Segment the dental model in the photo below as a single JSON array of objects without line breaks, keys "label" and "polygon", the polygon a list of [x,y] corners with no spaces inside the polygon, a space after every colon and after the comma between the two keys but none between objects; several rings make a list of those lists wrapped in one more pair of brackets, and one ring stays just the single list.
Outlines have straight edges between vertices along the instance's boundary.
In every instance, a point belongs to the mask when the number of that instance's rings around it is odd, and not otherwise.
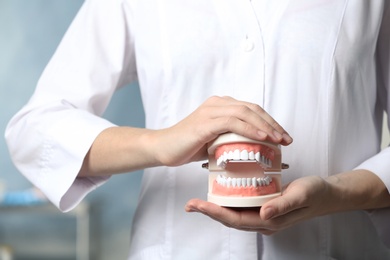
[{"label": "dental model", "polygon": [[287,169],[289,165],[281,163],[281,150],[279,145],[269,142],[262,142],[254,140],[232,133],[228,133],[220,136],[208,145],[208,163],[202,165],[203,168],[208,168],[210,172],[209,179],[209,184],[208,201],[222,206],[233,207],[259,207],[269,200],[281,195],[281,169]]}]

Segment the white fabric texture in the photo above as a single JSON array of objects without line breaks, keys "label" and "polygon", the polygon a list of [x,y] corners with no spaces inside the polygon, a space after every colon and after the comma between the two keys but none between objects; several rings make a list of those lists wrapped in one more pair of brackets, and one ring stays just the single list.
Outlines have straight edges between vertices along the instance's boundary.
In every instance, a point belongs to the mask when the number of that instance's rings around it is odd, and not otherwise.
[{"label": "white fabric texture", "polygon": [[[84,157],[96,136],[104,129],[114,125],[100,117],[116,89],[135,80],[139,81],[146,117],[146,128],[157,129],[171,126],[186,116],[212,95],[228,96],[259,104],[277,120],[294,138],[294,143],[283,150],[283,161],[290,163],[290,169],[283,171],[283,182],[287,183],[302,176],[315,175],[323,177],[358,168],[371,170],[390,188],[390,148],[379,151],[383,111],[389,111],[390,16],[388,2],[384,0],[340,0],[334,1],[312,0],[277,1],[267,0],[238,1],[234,0],[110,0],[87,0],[83,6],[44,72],[30,101],[10,122],[5,133],[11,154],[18,169],[62,210],[70,210],[89,192],[105,182],[107,178],[75,179]],[[185,213],[183,208],[187,200],[196,197],[206,199],[208,172],[200,168],[200,162],[173,168],[159,167],[145,170],[139,202],[133,226],[129,259],[389,259],[389,209],[377,210],[368,214],[358,211],[335,214],[306,221],[272,236],[264,237],[227,228],[203,215]]]}]

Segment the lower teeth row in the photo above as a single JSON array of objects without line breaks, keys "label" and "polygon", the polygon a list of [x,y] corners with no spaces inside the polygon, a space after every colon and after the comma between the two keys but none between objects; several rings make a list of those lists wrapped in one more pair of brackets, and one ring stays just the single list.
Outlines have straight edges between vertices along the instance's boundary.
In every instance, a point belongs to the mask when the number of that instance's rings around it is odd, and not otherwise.
[{"label": "lower teeth row", "polygon": [[257,177],[249,178],[236,178],[226,177],[222,175],[218,175],[216,179],[217,183],[225,187],[247,187],[254,186],[252,187],[263,186],[267,186],[272,182],[272,178],[268,176],[267,176],[263,178],[255,178]]}]

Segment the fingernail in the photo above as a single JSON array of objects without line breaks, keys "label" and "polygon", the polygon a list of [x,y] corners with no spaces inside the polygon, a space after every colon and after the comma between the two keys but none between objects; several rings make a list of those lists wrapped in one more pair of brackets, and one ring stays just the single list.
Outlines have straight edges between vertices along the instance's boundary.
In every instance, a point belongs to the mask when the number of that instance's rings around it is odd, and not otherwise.
[{"label": "fingernail", "polygon": [[283,134],[283,139],[286,143],[290,144],[293,140],[288,134],[284,133]]},{"label": "fingernail", "polygon": [[267,220],[272,218],[274,214],[274,210],[272,208],[269,208],[265,209],[264,219]]},{"label": "fingernail", "polygon": [[274,137],[278,140],[282,140],[282,138],[283,138],[281,134],[275,130],[273,132]]}]

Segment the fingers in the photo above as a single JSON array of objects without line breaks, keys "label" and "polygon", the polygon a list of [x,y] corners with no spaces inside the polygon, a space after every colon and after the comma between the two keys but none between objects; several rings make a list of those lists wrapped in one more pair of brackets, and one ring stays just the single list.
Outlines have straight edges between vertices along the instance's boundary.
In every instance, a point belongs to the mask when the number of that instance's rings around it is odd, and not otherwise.
[{"label": "fingers", "polygon": [[[188,116],[171,127],[154,131],[149,137],[154,145],[154,147],[161,147],[161,149],[154,149],[154,156],[159,165],[175,166],[194,161],[206,158],[207,154],[205,149],[207,144],[222,134],[230,132],[238,134],[248,138],[260,141],[269,141],[280,144],[286,145],[292,142],[291,138],[283,128],[269,115],[259,106],[251,103],[236,100],[229,97],[219,97],[215,96],[208,99],[200,106]],[[167,151],[168,145],[171,149]],[[176,141],[180,138],[179,142]]]},{"label": "fingers", "polygon": [[205,103],[206,106],[213,106],[211,117],[213,119],[214,129],[213,127],[214,134],[220,134],[228,131],[236,133],[249,138],[262,140],[269,139],[274,142],[286,145],[290,144],[293,141],[289,134],[263,109],[259,106],[252,103],[236,100],[230,97],[217,97],[215,96],[208,99]]},{"label": "fingers", "polygon": [[315,217],[329,213],[329,205],[323,201],[328,201],[331,196],[328,190],[326,181],[317,176],[309,176],[296,180],[288,184],[283,191],[282,195],[267,202],[258,210],[251,210],[243,209],[239,210],[221,207],[217,205],[197,199],[190,200],[185,207],[188,212],[199,212],[208,216],[220,222],[226,226],[242,230],[259,232],[265,235],[269,235],[289,227],[299,222]]},{"label": "fingers", "polygon": [[204,201],[197,199],[193,199],[186,203],[185,210],[188,212],[198,212],[203,214],[221,223],[226,226],[241,230],[258,232],[262,229],[261,222],[259,215],[259,209],[250,210],[246,209],[241,211],[233,209],[222,207],[215,204]]},{"label": "fingers", "polygon": [[[310,202],[308,196],[307,191],[305,186],[299,186],[290,183],[284,190],[282,195],[265,203],[262,207],[260,211],[260,215],[261,219],[266,220],[274,219],[280,216],[288,215],[286,214],[308,207]],[[289,214],[290,218],[293,214]]]},{"label": "fingers", "polygon": [[252,209],[245,209],[241,210],[222,207],[214,204],[197,199],[193,199],[186,203],[185,210],[188,212],[199,212],[215,220],[228,227],[244,231],[259,232],[267,236],[291,226],[295,221],[291,219],[298,219],[302,215],[301,211],[306,209],[300,209],[291,213],[293,215],[285,215],[266,220],[259,217],[259,208]]},{"label": "fingers", "polygon": [[296,209],[296,207],[283,197],[279,197],[267,203],[262,207],[260,211],[260,215],[261,219],[266,220],[267,220],[283,215]]},{"label": "fingers", "polygon": [[271,225],[265,221],[261,220],[259,216],[259,208],[238,210],[240,209],[233,209],[221,207],[212,203],[207,202],[197,199],[192,199],[186,204],[185,209],[188,212],[198,212],[203,214],[215,220],[228,227],[233,228],[244,231],[252,232],[256,232],[260,233],[264,235],[269,235],[273,234],[283,227],[283,225]]},{"label": "fingers", "polygon": [[253,103],[242,101],[238,101],[230,97],[225,97],[221,97],[228,100],[231,100],[231,102],[238,102],[243,104],[250,108],[253,111],[259,115],[269,125],[272,129],[276,130],[279,134],[287,133],[286,130],[284,130],[282,126],[277,123],[264,109],[258,105]]}]

